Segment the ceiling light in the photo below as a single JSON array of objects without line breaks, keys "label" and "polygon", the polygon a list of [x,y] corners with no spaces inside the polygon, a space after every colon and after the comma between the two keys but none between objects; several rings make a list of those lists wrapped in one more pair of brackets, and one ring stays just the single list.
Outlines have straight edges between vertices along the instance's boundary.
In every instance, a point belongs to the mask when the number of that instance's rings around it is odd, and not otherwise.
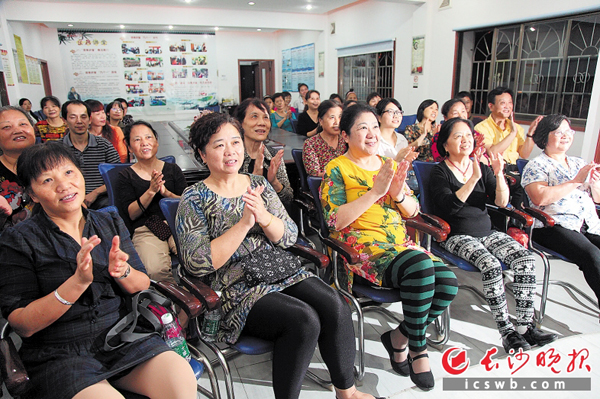
[{"label": "ceiling light", "polygon": [[66,25],[69,27],[73,27],[75,25],[71,24]]},{"label": "ceiling light", "polygon": [[247,5],[254,6],[255,4],[255,2],[251,1],[247,3],[249,4]]},{"label": "ceiling light", "polygon": [[124,29],[126,27],[124,25],[120,25],[120,29]]},{"label": "ceiling light", "polygon": [[190,0],[185,0],[186,3],[190,3],[192,1]]},{"label": "ceiling light", "polygon": [[537,29],[536,28],[532,26],[533,27],[531,27],[528,29],[533,32]]},{"label": "ceiling light", "polygon": [[306,6],[307,11],[308,10],[311,10],[312,8],[312,4],[311,6],[310,4]]},{"label": "ceiling light", "polygon": [[262,29],[261,28],[257,28],[257,31],[261,31]]},{"label": "ceiling light", "polygon": [[169,25],[168,29],[172,30],[173,28],[173,26],[171,25]]},{"label": "ceiling light", "polygon": [[219,29],[219,27],[217,26],[213,29],[216,31],[220,30]]}]

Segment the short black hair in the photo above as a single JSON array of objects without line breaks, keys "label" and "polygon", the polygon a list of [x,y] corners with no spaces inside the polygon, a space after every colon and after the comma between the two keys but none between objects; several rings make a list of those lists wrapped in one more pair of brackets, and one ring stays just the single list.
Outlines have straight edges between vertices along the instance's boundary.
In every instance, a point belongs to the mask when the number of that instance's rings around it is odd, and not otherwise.
[{"label": "short black hair", "polygon": [[25,101],[29,101],[31,104],[31,101],[27,98],[21,98],[19,101],[19,106],[22,106],[23,105]]},{"label": "short black hair", "polygon": [[266,101],[268,99],[273,100],[272,96],[268,95],[266,95],[263,97],[263,101]]},{"label": "short black hair", "polygon": [[237,107],[234,115],[235,119],[237,119],[240,124],[243,124],[246,114],[248,108],[252,105],[264,111],[268,116],[269,112],[269,106],[262,100],[258,98],[254,97],[252,98],[248,98],[242,101]]},{"label": "short black hair", "polygon": [[422,102],[419,106],[417,112],[417,121],[420,122],[422,121],[424,112],[425,109],[434,104],[438,105],[439,106],[437,102],[435,100],[431,99],[427,99]]},{"label": "short black hair", "polygon": [[54,96],[45,96],[47,97],[43,97],[40,102],[41,109],[43,109],[46,103],[49,101],[56,105],[56,106],[60,108],[61,106],[61,104],[58,98]]},{"label": "short black hair", "polygon": [[473,95],[468,91],[461,91],[454,97],[457,98],[461,98],[468,97],[472,102],[473,100]]},{"label": "short black hair", "polygon": [[318,94],[320,98],[320,92],[316,90],[310,90],[308,91],[307,92],[305,96],[305,100],[308,101],[311,95],[314,93]]},{"label": "short black hair", "polygon": [[447,141],[456,123],[462,122],[468,125],[470,130],[473,135],[474,129],[473,124],[469,119],[456,118],[452,118],[444,122],[442,125],[438,136],[436,145],[440,156],[444,157],[448,155],[444,147],[444,145]]},{"label": "short black hair", "polygon": [[388,104],[392,103],[393,104],[397,106],[400,111],[402,111],[402,108],[400,104],[396,99],[392,98],[384,98],[377,104],[375,108],[377,113],[380,117],[383,113]]},{"label": "short black hair", "polygon": [[559,128],[561,123],[566,120],[569,125],[571,124],[570,120],[564,115],[560,114],[551,114],[544,117],[539,123],[533,135],[534,142],[540,149],[544,150],[547,146],[549,134]]},{"label": "short black hair", "polygon": [[69,148],[66,147],[62,142],[54,141],[47,141],[47,142],[29,147],[24,150],[19,157],[17,163],[17,174],[19,179],[24,186],[26,191],[31,192],[31,183],[36,179],[44,172],[52,169],[62,164],[66,161],[70,161],[80,170],[80,165],[78,160]]},{"label": "short black hair", "polygon": [[446,119],[450,110],[454,104],[459,103],[459,102],[464,104],[464,103],[460,98],[456,97],[445,102],[442,107],[441,112],[444,117],[444,119]]},{"label": "short black hair", "polygon": [[366,113],[370,113],[377,117],[374,108],[369,106],[358,103],[356,105],[345,108],[342,114],[339,126],[340,132],[345,132],[349,137],[351,128],[353,127],[357,119],[361,114]]},{"label": "short black hair", "polygon": [[344,110],[356,104],[358,104],[358,101],[354,100],[347,100],[343,102],[343,108]]},{"label": "short black hair", "polygon": [[298,83],[298,91],[300,91],[301,87],[304,86],[308,89],[309,88],[307,84],[303,83]]},{"label": "short black hair", "polygon": [[123,103],[125,103],[127,108],[129,105],[127,101],[123,98],[117,98],[113,101],[118,101],[122,104]]},{"label": "short black hair", "polygon": [[284,97],[283,93],[278,92],[274,94],[273,93],[272,99],[274,103],[277,98],[281,98],[284,99]]},{"label": "short black hair", "polygon": [[493,89],[489,92],[487,96],[487,100],[488,104],[495,104],[496,95],[497,96],[507,93],[510,94],[512,100],[514,101],[514,94],[512,90],[510,88],[501,86]]},{"label": "short black hair", "polygon": [[114,106],[116,104],[122,109],[120,110],[124,110],[121,102],[117,100],[113,100],[112,102],[108,103],[105,107],[105,113],[109,116],[110,111]]},{"label": "short black hair", "polygon": [[88,104],[80,100],[69,100],[63,104],[61,111],[61,115],[63,119],[67,119],[68,111],[68,106],[71,105],[81,105],[85,107],[88,117],[92,116],[91,115],[91,110]]},{"label": "short black hair", "polygon": [[340,95],[336,93],[332,93],[329,97],[330,100],[336,99],[336,98],[340,100],[340,103],[343,103],[343,100]]},{"label": "short black hair", "polygon": [[239,121],[227,114],[219,113],[209,113],[197,119],[190,128],[189,137],[189,145],[193,150],[196,160],[203,164],[204,164],[200,153],[205,154],[206,147],[209,142],[211,137],[218,132],[221,127],[227,124],[232,124],[238,131],[242,135],[241,123]]},{"label": "short black hair", "polygon": [[320,104],[318,108],[318,119],[322,119],[327,113],[331,108],[335,108],[337,107],[341,109],[341,106],[337,103],[333,101],[329,100],[325,100],[320,103]]},{"label": "short black hair", "polygon": [[291,93],[287,91],[284,91],[280,94],[282,94],[284,98],[287,97],[291,97]]},{"label": "short black hair", "polygon": [[377,92],[373,92],[369,94],[366,99],[367,105],[370,101],[370,100],[376,97],[380,97],[381,99],[381,95]]},{"label": "short black hair", "polygon": [[123,129],[124,139],[127,144],[130,145],[130,140],[131,130],[136,126],[144,126],[151,130],[153,134],[157,141],[158,141],[158,135],[156,131],[152,126],[151,124],[143,120],[136,120],[136,121],[132,123],[133,124],[127,126]]}]

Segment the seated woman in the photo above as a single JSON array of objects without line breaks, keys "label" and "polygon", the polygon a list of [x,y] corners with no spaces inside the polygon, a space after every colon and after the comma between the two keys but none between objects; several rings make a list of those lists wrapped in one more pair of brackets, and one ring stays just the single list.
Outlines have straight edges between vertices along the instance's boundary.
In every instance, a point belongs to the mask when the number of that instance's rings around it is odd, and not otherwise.
[{"label": "seated woman", "polygon": [[269,109],[269,113],[270,113],[274,112],[273,108],[274,108],[273,100],[271,96],[267,95],[263,97],[263,101],[268,105]]},{"label": "seated woman", "polygon": [[417,122],[414,124],[406,127],[405,134],[410,146],[415,147],[419,154],[416,160],[428,162],[433,162],[433,156],[431,150],[431,146],[434,133],[440,129],[436,127],[436,119],[438,112],[438,105],[436,101],[431,99],[429,99],[422,102],[419,106],[417,112]]},{"label": "seated woman", "polygon": [[358,102],[358,98],[356,93],[353,88],[350,88],[345,94],[344,102],[349,101],[351,101]]},{"label": "seated woman", "polygon": [[340,134],[339,124],[342,113],[342,108],[336,103],[327,99],[318,106],[318,117],[319,123],[323,129],[322,132],[308,139],[304,143],[302,156],[304,166],[308,175],[323,177],[325,167],[329,161],[345,153],[348,147]]},{"label": "seated woman", "polygon": [[283,204],[289,209],[293,199],[293,192],[287,174],[285,163],[282,161],[284,152],[283,149],[273,153],[268,147],[264,145],[264,141],[267,140],[271,125],[271,121],[268,112],[268,107],[264,102],[257,98],[250,98],[243,101],[236,109],[235,117],[240,123],[242,127],[245,152],[241,172],[264,176],[274,188]]},{"label": "seated woman", "polygon": [[545,116],[539,123],[533,136],[534,143],[544,152],[527,163],[523,171],[521,182],[530,200],[532,206],[552,216],[555,221],[554,227],[542,227],[540,222],[536,222],[532,236],[534,241],[561,254],[577,264],[582,271],[588,284],[600,301],[600,223],[594,203],[600,203],[600,174],[599,165],[592,162],[588,164],[581,158],[565,155],[572,144],[575,131],[571,129],[569,120],[563,115],[555,115]]},{"label": "seated woman", "polygon": [[275,93],[273,96],[273,102],[276,108],[274,112],[270,113],[271,125],[272,126],[280,128],[286,130],[290,132],[294,132],[294,130],[291,121],[296,119],[295,114],[291,110],[285,103],[284,98],[282,93]]},{"label": "seated woman", "polygon": [[40,121],[35,124],[36,136],[40,137],[42,142],[45,142],[49,140],[61,140],[65,135],[68,128],[65,120],[61,116],[61,105],[59,99],[53,96],[43,97],[40,103],[43,112],[47,119]]},{"label": "seated woman", "polygon": [[294,245],[297,235],[297,227],[286,212],[274,190],[264,177],[240,172],[244,151],[240,124],[225,114],[214,113],[200,118],[190,128],[190,144],[197,159],[207,165],[210,172],[209,177],[185,190],[177,214],[177,230],[183,263],[190,274],[206,277],[213,290],[222,291],[222,318],[217,336],[219,340],[234,344],[242,333],[274,342],[273,359],[273,388],[276,398],[298,398],[304,377],[317,344],[330,373],[338,398],[372,398],[372,396],[358,392],[354,386],[353,365],[355,352],[353,327],[349,308],[339,294],[317,277],[301,269],[276,283],[263,283],[253,286],[247,284],[240,260],[270,243],[282,248]]},{"label": "seated woman", "polygon": [[114,99],[114,101],[106,105],[105,110],[107,117],[108,123],[112,126],[122,128],[126,126],[121,122],[124,116],[124,110],[122,105],[120,101]]},{"label": "seated woman", "polygon": [[24,186],[17,174],[17,161],[22,152],[35,144],[35,135],[32,121],[22,108],[11,106],[2,106],[0,112],[0,234],[6,229],[28,218],[31,214],[34,204],[25,192]]},{"label": "seated woman", "polygon": [[140,120],[134,122],[131,126],[125,129],[125,141],[131,153],[135,155],[137,162],[119,173],[117,185],[117,204],[119,211],[131,234],[134,247],[138,253],[151,279],[158,281],[174,281],[171,268],[171,253],[176,254],[176,246],[158,202],[163,198],[179,198],[183,191],[187,186],[185,177],[178,165],[161,161],[156,156],[159,146],[156,132],[149,123]]},{"label": "seated woman", "polygon": [[386,98],[379,101],[376,107],[380,127],[381,139],[379,144],[378,155],[391,158],[398,162],[405,160],[410,163],[419,155],[415,152],[413,147],[408,146],[408,142],[404,136],[396,131],[402,121],[403,110],[400,104],[395,98]]},{"label": "seated woman", "polygon": [[[441,111],[445,121],[454,118],[469,119],[466,106],[462,99],[458,98],[447,100],[443,105]],[[435,133],[432,140],[431,149],[433,157],[435,162],[440,162],[444,160],[444,157],[440,155],[437,149],[437,142],[439,133]],[[473,134],[475,142],[475,146],[473,152],[470,156],[473,157],[477,149],[484,146],[484,136],[480,133],[474,130]],[[487,157],[487,153],[483,153],[480,159],[484,164],[489,165]]]},{"label": "seated woman", "polygon": [[120,127],[111,125],[107,123],[103,104],[100,101],[89,99],[84,102],[89,106],[91,111],[89,132],[93,135],[103,137],[111,142],[113,146],[117,151],[119,155],[121,163],[125,163],[129,162],[129,154],[124,139],[124,134]]},{"label": "seated woman", "polygon": [[121,218],[115,213],[106,213],[88,210],[82,207],[85,196],[85,182],[75,157],[63,144],[51,142],[30,147],[20,156],[17,169],[19,177],[34,201],[43,209],[31,218],[4,232],[0,244],[3,277],[0,281],[0,304],[3,316],[23,339],[20,356],[29,374],[31,387],[27,397],[48,399],[123,398],[115,388],[124,389],[153,398],[196,398],[196,381],[192,370],[186,360],[170,349],[158,335],[151,335],[111,351],[103,350],[106,333],[127,311],[126,304],[132,294],[149,287],[150,281],[133,247]]},{"label": "seated woman", "polygon": [[129,105],[125,99],[123,98],[119,98],[115,99],[115,101],[119,101],[121,103],[123,110],[123,116],[122,121],[121,121],[124,126],[125,127],[129,126],[133,124],[134,120],[132,116],[128,114],[128,109]]},{"label": "seated woman", "polygon": [[19,101],[19,106],[25,110],[29,117],[33,119],[36,124],[39,120],[39,117],[33,112],[32,111],[32,104],[30,100],[26,98],[21,98]]},{"label": "seated woman", "polygon": [[298,116],[298,124],[296,133],[309,137],[316,135],[319,124],[318,116],[319,112],[318,110],[320,103],[320,93],[315,90],[308,90],[305,97],[306,101],[306,106],[303,113]]},{"label": "seated woman", "polygon": [[[486,205],[489,200],[499,207],[507,207],[509,198],[509,189],[503,174],[504,157],[491,155],[491,168],[479,162],[478,157],[485,149],[479,149],[473,162],[469,157],[474,148],[473,125],[468,119],[454,118],[445,121],[441,128],[437,144],[438,151],[446,159],[434,167],[429,182],[431,192],[436,194],[433,197],[434,213],[448,222],[452,231],[442,246],[451,253],[468,261],[481,270],[484,292],[502,339],[502,343],[506,352],[530,349],[534,345],[542,345],[552,342],[557,338],[556,334],[544,332],[536,328],[533,322],[534,308],[534,297],[536,288],[535,260],[531,252],[505,233],[494,230]],[[514,271],[514,294],[516,302],[517,327],[510,322],[504,286],[501,261]]]},{"label": "seated woman", "polygon": [[398,164],[391,159],[377,156],[380,136],[379,127],[376,115],[371,107],[358,104],[344,110],[339,127],[348,146],[348,153],[331,161],[327,166],[321,188],[324,215],[333,237],[350,245],[362,255],[359,264],[346,265],[348,276],[348,288],[351,289],[355,274],[374,285],[400,289],[405,320],[396,329],[381,336],[382,343],[388,352],[393,369],[402,376],[410,376],[412,381],[422,390],[431,390],[435,383],[429,364],[426,345],[425,333],[427,326],[439,316],[450,304],[457,292],[456,276],[439,260],[431,256],[409,239],[402,218],[415,216],[419,211],[418,203],[405,183],[409,162]]},{"label": "seated woman", "polygon": [[333,101],[337,103],[338,103],[338,105],[342,106],[344,101],[342,99],[340,95],[336,93],[332,93],[329,98],[329,100]]}]

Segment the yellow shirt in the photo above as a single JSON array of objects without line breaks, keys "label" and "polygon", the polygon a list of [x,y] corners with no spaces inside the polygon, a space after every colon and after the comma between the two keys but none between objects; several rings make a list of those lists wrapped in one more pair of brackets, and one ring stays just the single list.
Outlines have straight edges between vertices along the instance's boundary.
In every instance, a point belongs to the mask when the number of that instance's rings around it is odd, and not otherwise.
[{"label": "yellow shirt", "polygon": [[[484,135],[484,145],[487,147],[498,144],[500,142],[511,133],[510,123],[505,123],[505,128],[503,131],[490,116],[486,119],[475,126],[475,131],[476,131]],[[517,130],[517,134],[515,138],[504,152],[503,156],[507,163],[516,164],[517,159],[519,159],[519,150],[525,142],[525,133],[523,128],[519,125],[515,123]]]}]

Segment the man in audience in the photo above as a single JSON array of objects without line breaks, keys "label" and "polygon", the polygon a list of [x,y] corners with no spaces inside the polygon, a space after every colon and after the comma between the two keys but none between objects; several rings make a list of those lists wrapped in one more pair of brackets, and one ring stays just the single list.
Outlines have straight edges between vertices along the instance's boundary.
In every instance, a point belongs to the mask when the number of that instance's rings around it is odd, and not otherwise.
[{"label": "man in audience", "polygon": [[118,154],[111,142],[101,137],[95,136],[89,133],[89,127],[91,112],[87,104],[79,100],[72,100],[63,104],[62,109],[62,116],[66,121],[68,128],[68,132],[63,139],[63,144],[70,149],[79,161],[85,181],[86,189],[85,205],[91,209],[99,209],[109,205],[106,187],[100,174],[98,167],[99,163],[119,163],[120,159]]},{"label": "man in audience", "polygon": [[489,154],[502,154],[505,160],[505,174],[511,176],[516,180],[516,184],[511,185],[511,202],[516,208],[521,208],[525,193],[520,184],[520,177],[516,163],[519,157],[526,159],[528,158],[534,146],[533,135],[538,122],[542,118],[537,118],[531,125],[528,133],[526,136],[523,128],[514,121],[513,106],[513,92],[507,87],[498,87],[488,92],[488,106],[491,112],[489,117],[475,126],[475,130],[484,135],[484,144]]},{"label": "man in audience", "polygon": [[472,108],[473,102],[473,98],[470,92],[466,91],[462,91],[457,94],[455,98],[457,98],[461,100],[465,104],[465,108],[466,108],[468,119],[472,118],[471,117]]}]

